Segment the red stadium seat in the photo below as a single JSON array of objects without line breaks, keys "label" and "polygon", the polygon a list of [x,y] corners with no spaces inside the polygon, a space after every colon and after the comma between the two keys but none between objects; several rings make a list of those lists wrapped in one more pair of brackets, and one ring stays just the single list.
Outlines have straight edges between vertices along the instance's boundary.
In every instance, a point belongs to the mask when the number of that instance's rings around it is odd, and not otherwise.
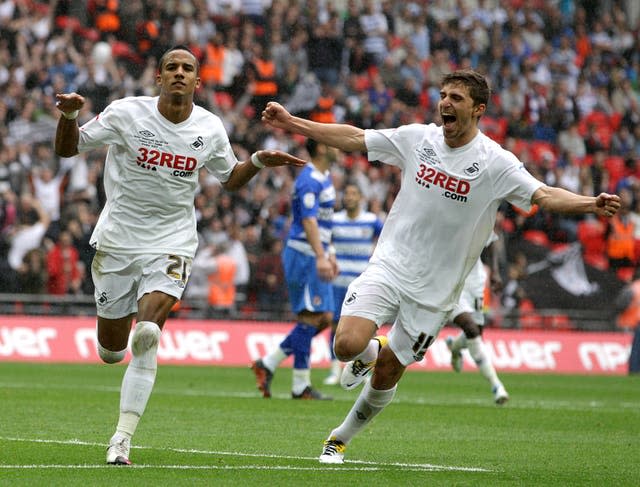
[{"label": "red stadium seat", "polygon": [[617,184],[620,180],[626,176],[627,171],[624,158],[619,156],[610,156],[604,161],[604,166],[607,171],[609,175],[609,186],[608,190],[614,193]]},{"label": "red stadium seat", "polygon": [[574,325],[570,319],[568,315],[562,314],[557,315],[544,316],[544,327],[556,330],[570,330],[574,329]]},{"label": "red stadium seat", "polygon": [[536,312],[533,304],[530,300],[526,299],[520,303],[518,310],[520,315],[519,318],[519,325],[521,329],[539,329],[543,327],[543,320],[541,316]]},{"label": "red stadium seat", "polygon": [[552,144],[545,141],[535,140],[530,143],[529,148],[531,156],[533,161],[537,163],[541,163],[545,157],[549,157],[553,162],[555,167],[557,160],[557,151],[556,147]]},{"label": "red stadium seat", "polygon": [[590,219],[581,221],[578,224],[577,233],[578,239],[581,243],[583,248],[583,257],[586,263],[591,266],[601,270],[607,270],[609,266],[608,260],[606,256],[606,243],[605,236],[606,226],[602,221]]},{"label": "red stadium seat", "polygon": [[633,267],[623,267],[618,269],[617,268],[616,274],[618,278],[619,279],[624,282],[628,283],[632,281],[635,272],[635,268]]},{"label": "red stadium seat", "polygon": [[609,120],[610,126],[613,131],[617,131],[619,128],[622,120],[623,114],[621,113],[616,113],[618,112],[614,113],[609,116]]},{"label": "red stadium seat", "polygon": [[550,247],[550,240],[548,236],[544,231],[538,230],[528,230],[523,233],[523,238],[528,241],[537,245],[545,247]]},{"label": "red stadium seat", "polygon": [[610,126],[610,120],[609,115],[604,112],[600,111],[594,110],[585,117],[584,116],[584,121],[588,124],[592,124],[598,126]]},{"label": "red stadium seat", "polygon": [[508,122],[506,118],[502,117],[498,118],[487,116],[483,116],[480,120],[480,127],[483,133],[498,143],[503,144],[506,136]]}]

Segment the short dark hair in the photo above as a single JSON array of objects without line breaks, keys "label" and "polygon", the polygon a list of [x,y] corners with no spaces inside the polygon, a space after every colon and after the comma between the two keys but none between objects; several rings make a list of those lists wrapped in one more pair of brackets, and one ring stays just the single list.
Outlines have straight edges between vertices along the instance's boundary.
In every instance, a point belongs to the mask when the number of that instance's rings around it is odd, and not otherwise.
[{"label": "short dark hair", "polygon": [[317,155],[318,142],[317,141],[311,138],[307,138],[305,147],[311,158]]},{"label": "short dark hair", "polygon": [[199,73],[200,64],[198,58],[188,46],[179,44],[172,47],[165,51],[159,60],[158,67],[158,71],[162,73],[163,66],[165,62],[167,57],[171,52],[179,50],[185,51],[189,53],[194,57],[196,65],[196,73]]},{"label": "short dark hair", "polygon": [[469,88],[469,93],[475,105],[483,104],[487,105],[488,104],[491,93],[486,77],[476,71],[469,69],[464,69],[462,70],[458,70],[443,76],[441,84],[442,87],[448,84],[462,84]]},{"label": "short dark hair", "polygon": [[357,182],[352,180],[348,180],[344,185],[344,189],[345,189],[350,186],[355,187],[359,194],[362,195],[362,190],[360,186]]}]

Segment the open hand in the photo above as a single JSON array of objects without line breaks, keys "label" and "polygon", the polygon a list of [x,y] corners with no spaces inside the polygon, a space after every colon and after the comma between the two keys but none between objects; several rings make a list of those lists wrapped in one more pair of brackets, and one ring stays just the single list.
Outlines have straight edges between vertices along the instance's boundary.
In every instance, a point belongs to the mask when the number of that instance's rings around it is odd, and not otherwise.
[{"label": "open hand", "polygon": [[306,161],[285,152],[277,150],[260,150],[256,152],[261,163],[268,167],[274,167],[287,165],[299,167],[305,165]]}]

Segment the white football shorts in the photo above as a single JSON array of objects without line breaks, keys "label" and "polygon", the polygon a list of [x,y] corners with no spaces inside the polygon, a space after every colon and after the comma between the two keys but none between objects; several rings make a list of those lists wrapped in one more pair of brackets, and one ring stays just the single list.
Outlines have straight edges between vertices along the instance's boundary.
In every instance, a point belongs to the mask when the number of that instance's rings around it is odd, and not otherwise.
[{"label": "white football shorts", "polygon": [[485,317],[483,311],[483,293],[478,294],[477,292],[473,292],[465,286],[458,301],[451,314],[451,318],[452,320],[463,313],[470,313],[472,316],[475,323],[481,326],[485,325]]},{"label": "white football shorts", "polygon": [[349,285],[345,299],[342,306],[341,316],[358,316],[372,321],[379,327],[386,323],[393,323],[388,335],[388,345],[402,364],[407,366],[414,362],[421,361],[428,347],[435,339],[447,321],[450,316],[450,311],[435,311],[422,306],[415,302],[404,297],[400,291],[391,284],[391,279],[385,275],[386,271],[379,267],[370,266]]},{"label": "white football shorts", "polygon": [[153,291],[160,291],[180,299],[188,280],[191,271],[192,259],[187,257],[174,255],[124,254],[115,254],[98,251],[94,257],[91,270],[95,289],[94,294],[98,316],[109,319],[118,319],[136,312],[138,308],[137,303],[142,296]]}]

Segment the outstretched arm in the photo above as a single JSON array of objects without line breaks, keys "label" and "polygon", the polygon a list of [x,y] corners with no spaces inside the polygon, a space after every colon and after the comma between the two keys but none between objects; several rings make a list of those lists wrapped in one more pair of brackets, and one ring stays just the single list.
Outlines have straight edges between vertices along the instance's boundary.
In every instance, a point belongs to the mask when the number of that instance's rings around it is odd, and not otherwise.
[{"label": "outstretched arm", "polygon": [[620,207],[620,196],[602,193],[596,197],[590,196],[579,195],[558,187],[542,186],[533,195],[532,202],[549,211],[559,213],[584,214],[589,213],[593,213],[599,216],[610,217],[614,215]]},{"label": "outstretched arm", "polygon": [[354,126],[346,124],[323,123],[315,122],[291,115],[283,106],[276,102],[269,102],[262,114],[262,121],[275,128],[280,128],[295,133],[300,134],[324,144],[340,149],[346,152],[366,152],[366,147],[364,137],[364,130]]},{"label": "outstretched arm", "polygon": [[71,157],[79,153],[77,148],[79,137],[79,130],[77,122],[78,111],[81,109],[85,101],[83,97],[75,93],[69,94],[56,94],[57,103],[56,106],[62,113],[58,121],[55,140],[55,152],[58,156],[65,157]]},{"label": "outstretched arm", "polygon": [[228,180],[221,185],[226,189],[230,191],[235,191],[239,189],[255,176],[262,167],[274,167],[286,165],[299,167],[305,165],[306,161],[281,151],[273,150],[259,150],[253,154],[249,159],[235,166]]}]

